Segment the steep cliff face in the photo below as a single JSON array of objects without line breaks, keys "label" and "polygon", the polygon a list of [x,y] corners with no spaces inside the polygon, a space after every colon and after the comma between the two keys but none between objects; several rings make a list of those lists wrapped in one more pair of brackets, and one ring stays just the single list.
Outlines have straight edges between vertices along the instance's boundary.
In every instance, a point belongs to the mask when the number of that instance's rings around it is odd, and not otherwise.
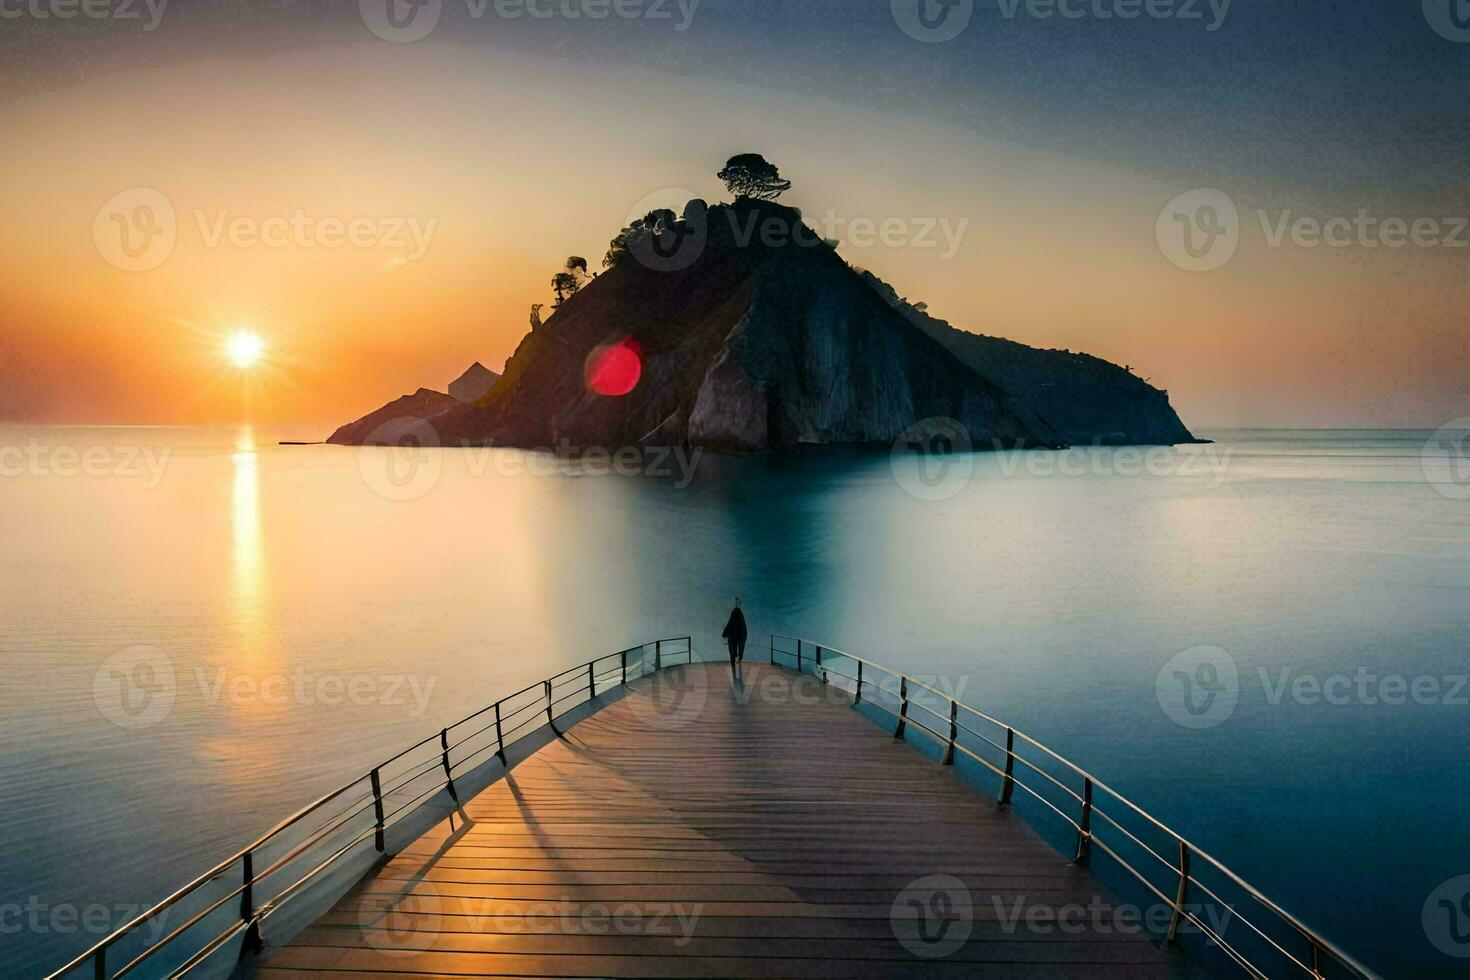
[{"label": "steep cliff face", "polygon": [[745,200],[712,209],[691,201],[682,220],[662,219],[659,233],[636,236],[622,259],[576,294],[525,337],[492,390],[474,406],[414,395],[336,432],[331,442],[362,442],[393,418],[420,411],[443,443],[570,449],[633,446],[687,446],[746,453],[833,444],[888,446],[914,425],[936,417],[960,421],[977,447],[1105,442],[1172,443],[1191,439],[1161,392],[1102,360],[962,333],[905,304],[880,280],[853,270],[788,207]]},{"label": "steep cliff face", "polygon": [[[1054,445],[1057,434],[1031,411],[967,368],[957,357],[904,319],[785,207],[743,201],[730,207],[690,208],[691,224],[665,232],[664,256],[636,250],[566,303],[526,339],[508,363],[503,379],[481,404],[498,418],[495,439],[505,445],[691,445],[731,451],[755,451],[827,444],[889,444],[912,425],[935,415],[958,419],[980,443]],[[630,395],[604,396],[587,384],[588,365],[604,350],[630,340],[641,355],[642,378]]]},{"label": "steep cliff face", "polygon": [[1196,441],[1169,403],[1168,395],[1120,366],[1090,355],[1060,350],[1035,348],[1002,338],[968,333],[909,304],[888,284],[866,271],[863,278],[891,305],[916,326],[949,349],[968,366],[1031,407],[1069,444],[1144,445],[1169,445]]}]

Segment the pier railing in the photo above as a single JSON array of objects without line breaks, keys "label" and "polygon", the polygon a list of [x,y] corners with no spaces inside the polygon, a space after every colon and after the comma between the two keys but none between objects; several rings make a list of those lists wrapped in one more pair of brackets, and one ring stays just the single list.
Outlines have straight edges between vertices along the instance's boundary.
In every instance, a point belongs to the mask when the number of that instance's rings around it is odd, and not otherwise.
[{"label": "pier railing", "polygon": [[261,945],[264,925],[291,902],[317,885],[344,888],[384,853],[392,853],[388,840],[395,828],[416,817],[423,819],[425,805],[436,799],[458,803],[461,782],[495,757],[508,769],[520,743],[546,728],[555,734],[557,719],[636,678],[694,661],[692,639],[686,636],[647,643],[576,666],[506,697],[410,746],[343,786],[299,810],[248,845],[131,920],[48,977],[52,978],[228,975],[242,955]]},{"label": "pier railing", "polygon": [[1000,805],[1031,804],[1023,808],[1064,833],[1049,835],[1076,862],[1086,861],[1094,848],[1112,859],[1159,902],[1159,938],[1168,944],[1180,940],[1181,929],[1192,928],[1252,977],[1372,978],[1377,976],[1264,895],[1234,872],[1098,779],[1033,738],[924,681],[833,648],[798,637],[773,635],[770,644],[771,663],[811,674],[850,693],[856,704],[873,708],[893,724],[894,736],[928,748],[937,760],[993,782]]}]

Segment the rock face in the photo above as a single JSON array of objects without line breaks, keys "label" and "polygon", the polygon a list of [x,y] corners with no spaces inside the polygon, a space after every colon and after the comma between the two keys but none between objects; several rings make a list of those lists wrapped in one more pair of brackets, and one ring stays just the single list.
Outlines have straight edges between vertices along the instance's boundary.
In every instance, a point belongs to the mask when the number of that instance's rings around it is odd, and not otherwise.
[{"label": "rock face", "polygon": [[1123,368],[1094,356],[1062,350],[1034,348],[1002,338],[974,334],[956,328],[901,299],[892,287],[868,272],[863,277],[907,319],[949,349],[974,370],[1036,410],[1068,444],[1137,445],[1169,445],[1197,441],[1172,409],[1167,394]]},{"label": "rock face", "polygon": [[494,420],[476,406],[465,404],[446,394],[422,388],[413,394],[405,396],[362,418],[339,428],[327,441],[334,444],[353,445],[398,445],[408,442],[422,444],[458,445],[464,438],[478,442],[484,429]]},{"label": "rock face", "polygon": [[[1125,386],[1108,372],[1127,373],[1101,362],[1107,382],[1093,382],[1088,371],[1051,351],[1038,362],[1006,349],[1002,358],[966,346],[946,324],[942,329],[859,273],[801,222],[799,212],[774,204],[745,200],[711,209],[692,201],[679,221],[669,214],[658,222],[659,231],[635,235],[625,255],[523,339],[499,382],[474,407],[421,391],[333,434],[332,442],[358,442],[393,417],[422,408],[442,443],[568,448],[685,445],[740,453],[834,444],[887,446],[925,419],[958,420],[976,446],[1053,446],[1140,434],[1165,443],[1189,438],[1161,394],[1145,385]],[[1089,419],[1087,404],[1105,393],[1105,408]],[[1068,389],[1065,397],[1053,396],[1052,384]]]},{"label": "rock face", "polygon": [[449,395],[460,402],[473,404],[485,397],[499,380],[501,376],[484,367],[481,363],[476,362],[448,387]]}]

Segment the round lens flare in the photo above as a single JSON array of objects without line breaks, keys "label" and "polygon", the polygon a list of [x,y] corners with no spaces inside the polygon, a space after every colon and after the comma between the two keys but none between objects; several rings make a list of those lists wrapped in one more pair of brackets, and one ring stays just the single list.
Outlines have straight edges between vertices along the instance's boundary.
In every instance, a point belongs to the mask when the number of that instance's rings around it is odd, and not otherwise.
[{"label": "round lens flare", "polygon": [[231,364],[238,368],[250,368],[259,363],[263,357],[265,348],[264,342],[259,335],[241,330],[234,333],[228,338],[226,346],[226,355]]},{"label": "round lens flare", "polygon": [[627,395],[635,389],[641,379],[643,368],[641,348],[631,337],[617,342],[598,346],[587,357],[584,370],[587,387],[595,393],[610,397],[619,397]]}]

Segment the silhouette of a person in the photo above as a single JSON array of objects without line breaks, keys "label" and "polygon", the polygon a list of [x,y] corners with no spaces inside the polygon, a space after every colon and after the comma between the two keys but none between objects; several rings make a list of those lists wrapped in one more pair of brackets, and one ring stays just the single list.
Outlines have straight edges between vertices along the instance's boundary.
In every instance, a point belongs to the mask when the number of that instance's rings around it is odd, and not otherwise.
[{"label": "silhouette of a person", "polygon": [[748,633],[745,619],[741,607],[741,600],[737,597],[732,611],[722,634],[728,644],[732,667],[743,660]]}]

